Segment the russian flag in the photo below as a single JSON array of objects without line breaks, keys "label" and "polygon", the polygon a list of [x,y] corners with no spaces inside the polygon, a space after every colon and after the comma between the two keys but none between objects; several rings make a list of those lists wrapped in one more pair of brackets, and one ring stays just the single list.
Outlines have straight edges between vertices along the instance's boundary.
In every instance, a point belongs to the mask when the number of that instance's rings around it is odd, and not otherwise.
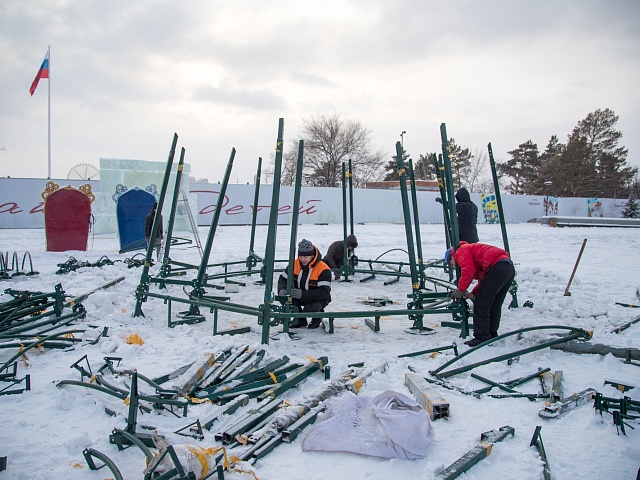
[{"label": "russian flag", "polygon": [[32,97],[37,87],[40,80],[44,78],[49,78],[49,50],[47,50],[46,56],[30,88],[30,93]]}]

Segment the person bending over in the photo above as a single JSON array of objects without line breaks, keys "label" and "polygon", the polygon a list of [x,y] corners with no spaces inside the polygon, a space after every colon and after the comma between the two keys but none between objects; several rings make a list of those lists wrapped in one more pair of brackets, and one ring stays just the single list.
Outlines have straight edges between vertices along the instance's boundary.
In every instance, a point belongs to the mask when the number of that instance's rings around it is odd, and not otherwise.
[{"label": "person bending over", "polygon": [[[320,259],[320,252],[310,241],[303,239],[298,245],[298,256],[293,265],[293,271],[292,288],[290,294],[293,305],[297,306],[301,312],[312,314],[318,312],[324,312],[324,308],[331,302],[331,271],[328,265]],[[300,328],[308,325],[309,330],[320,327],[321,318],[313,318],[309,324],[306,318],[298,318],[296,323],[290,328]],[[278,277],[278,295],[282,296],[286,295],[286,290],[289,266]]]},{"label": "person bending over", "polygon": [[[341,278],[339,269],[341,268],[345,261],[344,254],[344,244],[343,240],[339,240],[332,243],[329,247],[323,261],[325,263],[334,271],[334,279],[338,280]],[[352,234],[347,237],[347,251],[349,257],[358,245],[357,239],[355,235]]]},{"label": "person bending over", "polygon": [[[445,262],[449,264],[460,268],[460,277],[458,281],[457,289],[450,292],[453,299],[471,298],[474,306],[473,321],[473,328],[474,338],[463,343],[472,347],[497,336],[500,323],[502,305],[515,276],[515,270],[508,253],[503,249],[490,245],[478,243],[469,244],[463,241],[455,252],[453,247],[445,251]],[[470,293],[466,291],[474,279],[479,281]]]}]

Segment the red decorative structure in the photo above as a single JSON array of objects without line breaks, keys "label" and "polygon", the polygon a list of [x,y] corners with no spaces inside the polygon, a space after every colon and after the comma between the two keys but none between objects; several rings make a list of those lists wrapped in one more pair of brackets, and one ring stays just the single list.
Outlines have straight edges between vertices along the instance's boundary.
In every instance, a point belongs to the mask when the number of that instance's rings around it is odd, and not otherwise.
[{"label": "red decorative structure", "polygon": [[91,191],[91,186],[87,184],[82,186],[77,190],[70,186],[60,189],[58,185],[51,181],[46,184],[45,190],[40,194],[45,201],[44,210],[46,245],[46,250],[59,252],[70,250],[86,251],[90,227],[91,209],[91,204],[95,198]]}]

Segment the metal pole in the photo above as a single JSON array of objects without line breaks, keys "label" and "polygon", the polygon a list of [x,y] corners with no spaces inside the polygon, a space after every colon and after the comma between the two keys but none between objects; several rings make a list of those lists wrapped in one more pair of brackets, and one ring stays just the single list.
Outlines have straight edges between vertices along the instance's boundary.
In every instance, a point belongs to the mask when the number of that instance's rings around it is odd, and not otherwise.
[{"label": "metal pole", "polygon": [[[161,271],[161,276],[166,276],[170,271],[170,266],[168,265],[171,241],[177,208],[177,204],[180,193],[181,180],[183,169],[185,154],[185,148],[182,147],[176,175],[175,184],[170,213],[165,240],[165,245],[162,262]],[[160,284],[160,288],[165,288],[165,284]]]},{"label": "metal pole", "polygon": [[254,250],[255,238],[255,232],[256,228],[259,197],[261,174],[262,157],[259,157],[257,170],[255,187],[253,208],[252,217],[252,223],[250,240],[249,253],[249,257],[247,261],[247,266],[250,271],[253,264],[254,266],[254,258],[255,254]]},{"label": "metal pole", "polygon": [[570,296],[571,294],[569,290],[570,287],[574,277],[579,263],[587,242],[587,241],[586,237],[583,241],[580,251],[574,266],[573,270],[566,288],[564,292],[564,296]]},{"label": "metal pole", "polygon": [[[501,198],[496,166],[493,154],[491,143],[489,143],[488,146],[489,159],[491,168],[497,205],[503,240],[504,248],[509,254],[511,257],[506,227],[506,220],[504,217],[504,213]],[[517,291],[517,281],[514,279],[509,291],[512,296],[512,301],[509,306],[509,308],[518,308]]]},{"label": "metal pole", "polygon": [[347,234],[347,196],[346,173],[346,167],[344,162],[342,162],[342,170],[341,174],[342,186],[343,214],[343,264],[341,268],[342,272],[344,276],[344,281],[348,281],[349,268],[348,267],[348,257]]},{"label": "metal pole", "polygon": [[[288,259],[287,272],[286,295],[290,294],[293,283],[294,268],[294,264],[296,256],[296,243],[298,227],[299,210],[301,189],[303,164],[304,141],[300,139],[296,170],[296,174],[294,192],[294,198],[290,236],[289,256]],[[284,325],[284,331],[288,333],[289,325],[289,321],[285,318]],[[291,311],[291,304],[287,302],[286,311]]]},{"label": "metal pole", "polygon": [[449,144],[446,130],[446,126],[443,122],[440,127],[441,135],[443,168],[444,166],[443,176],[445,183],[445,187],[446,199],[442,198],[444,206],[447,201],[446,205],[449,215],[451,242],[452,245],[456,251],[459,246],[459,232],[454,193],[454,189],[451,166],[449,154]]},{"label": "metal pole", "polygon": [[409,159],[409,173],[410,177],[413,207],[414,226],[415,230],[416,243],[418,259],[417,260],[417,264],[419,268],[420,278],[420,288],[424,289],[425,285],[423,261],[423,254],[422,250],[420,228],[418,204],[417,193],[414,174],[413,163],[411,159]]},{"label": "metal pole", "polygon": [[51,161],[51,104],[50,100],[51,86],[51,67],[50,46],[48,46],[48,51],[47,56],[49,60],[48,67],[49,65],[48,82],[48,179],[51,179],[52,172],[51,171],[52,162]]},{"label": "metal pole", "polygon": [[284,119],[280,117],[278,131],[275,153],[273,187],[266,247],[265,251],[264,270],[265,274],[264,279],[265,284],[264,301],[259,319],[262,324],[262,344],[269,344],[270,317],[273,300],[272,290],[275,255],[275,247],[277,228],[281,175],[283,143]]},{"label": "metal pole", "polygon": [[354,225],[353,202],[353,176],[352,163],[351,159],[348,160],[349,166],[348,170],[349,190],[349,196],[350,214],[349,219],[350,217],[350,233],[354,235]]},{"label": "metal pole", "polygon": [[149,245],[147,247],[147,251],[145,261],[141,275],[141,279],[136,291],[136,304],[133,317],[144,316],[141,306],[142,302],[146,301],[150,281],[149,278],[149,272],[151,261],[152,253],[155,247],[155,239],[158,233],[160,224],[159,220],[161,213],[174,158],[178,137],[176,132],[174,135],[168,158],[165,174],[159,197],[156,214],[152,228]]}]

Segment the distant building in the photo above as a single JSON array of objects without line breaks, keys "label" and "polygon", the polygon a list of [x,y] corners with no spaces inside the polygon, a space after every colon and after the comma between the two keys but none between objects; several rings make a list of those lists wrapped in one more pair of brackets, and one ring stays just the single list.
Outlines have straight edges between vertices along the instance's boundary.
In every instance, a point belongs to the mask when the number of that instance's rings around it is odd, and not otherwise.
[{"label": "distant building", "polygon": [[[400,181],[380,181],[378,182],[365,182],[365,188],[370,189],[400,190]],[[437,181],[422,180],[415,180],[416,190],[421,191],[434,191],[439,192],[439,187]],[[407,187],[410,188],[410,180],[407,180]]]}]

